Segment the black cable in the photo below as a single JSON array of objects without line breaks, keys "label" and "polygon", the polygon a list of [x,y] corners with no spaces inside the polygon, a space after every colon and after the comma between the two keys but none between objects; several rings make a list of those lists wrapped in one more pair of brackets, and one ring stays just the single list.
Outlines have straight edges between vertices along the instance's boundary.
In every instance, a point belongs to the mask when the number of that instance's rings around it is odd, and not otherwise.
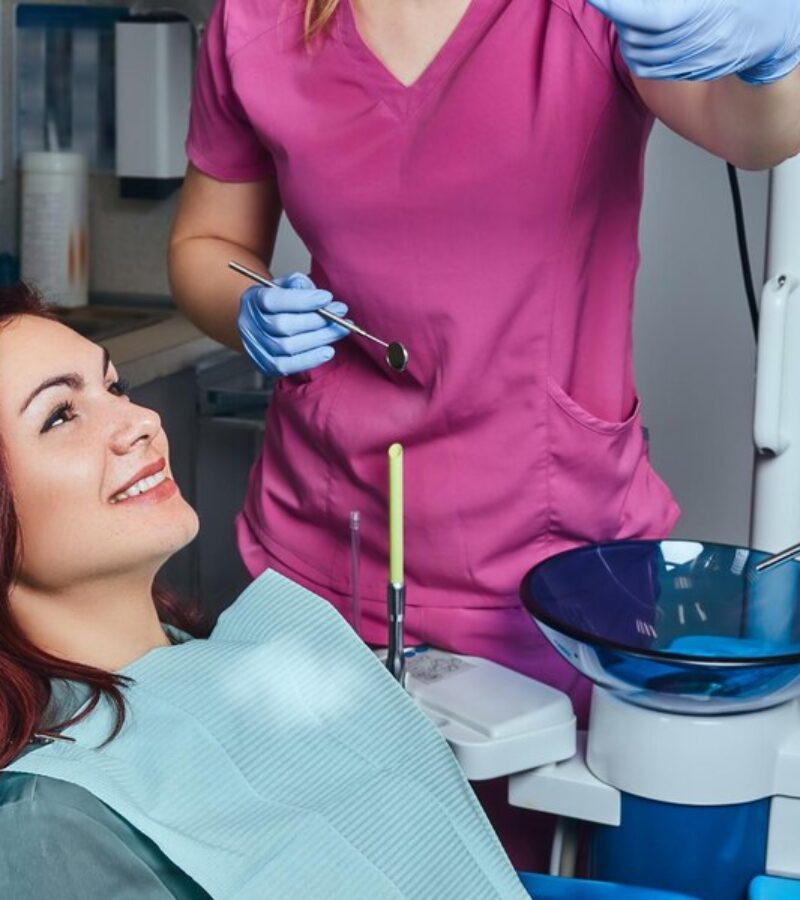
[{"label": "black cable", "polygon": [[734,207],[738,245],[744,283],[754,333],[757,337],[758,332],[759,312],[752,274],[742,200],[737,171],[735,167],[728,162],[727,167]]}]

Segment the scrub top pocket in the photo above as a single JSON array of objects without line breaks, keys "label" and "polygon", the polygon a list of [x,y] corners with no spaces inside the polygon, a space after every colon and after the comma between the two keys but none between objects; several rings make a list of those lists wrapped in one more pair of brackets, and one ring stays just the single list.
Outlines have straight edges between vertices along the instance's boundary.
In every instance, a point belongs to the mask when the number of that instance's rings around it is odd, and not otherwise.
[{"label": "scrub top pocket", "polygon": [[613,422],[599,419],[574,401],[553,378],[548,378],[547,388],[548,402],[548,491],[551,532],[556,542],[589,543],[646,536],[665,537],[677,518],[679,511],[669,491],[650,466],[640,418],[640,404],[637,397],[632,413],[623,421]]}]

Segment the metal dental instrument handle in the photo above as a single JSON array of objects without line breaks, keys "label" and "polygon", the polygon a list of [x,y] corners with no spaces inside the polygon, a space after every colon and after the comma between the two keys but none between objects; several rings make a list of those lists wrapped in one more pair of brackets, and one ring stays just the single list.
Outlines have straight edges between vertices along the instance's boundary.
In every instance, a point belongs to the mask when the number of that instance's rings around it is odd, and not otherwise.
[{"label": "metal dental instrument handle", "polygon": [[387,587],[388,598],[389,640],[386,661],[386,666],[388,670],[402,687],[405,683],[404,630],[405,584],[390,582]]},{"label": "metal dental instrument handle", "polygon": [[38,732],[33,734],[29,743],[36,744],[47,744],[55,742],[75,743],[76,739],[73,737],[67,735],[63,735],[56,732]]},{"label": "metal dental instrument handle", "polygon": [[[388,365],[393,369],[400,372],[404,371],[408,364],[408,353],[403,344],[396,342],[388,343],[378,338],[361,328],[351,321],[336,315],[326,309],[322,308],[315,311],[322,317],[360,336],[376,343],[385,348],[385,358]],[[266,287],[279,288],[277,284],[264,276],[234,261],[229,261],[228,267]]]},{"label": "metal dental instrument handle", "polygon": [[351,511],[349,520],[350,524],[351,575],[351,612],[353,629],[357,635],[361,637],[360,585],[360,511]]},{"label": "metal dental instrument handle", "polygon": [[800,544],[797,544],[763,560],[755,566],[755,570],[759,574],[783,564],[791,560],[800,555]]}]

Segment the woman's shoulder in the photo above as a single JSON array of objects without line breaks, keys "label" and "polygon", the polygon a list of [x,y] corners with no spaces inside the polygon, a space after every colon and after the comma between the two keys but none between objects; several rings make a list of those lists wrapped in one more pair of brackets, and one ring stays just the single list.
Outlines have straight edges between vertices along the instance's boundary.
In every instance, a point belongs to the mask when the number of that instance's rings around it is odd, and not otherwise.
[{"label": "woman's shoulder", "polygon": [[92,896],[113,896],[120,899],[163,900],[174,897],[184,900],[205,900],[209,896],[165,856],[155,844],[88,791],[78,785],[41,775],[0,771],[0,896],[12,896],[17,900],[35,900],[48,894],[70,900]]},{"label": "woman's shoulder", "polygon": [[105,806],[88,791],[74,784],[49,777],[14,771],[2,771],[0,775],[0,827],[12,812],[34,818],[38,816],[44,818],[56,808],[62,806],[83,811],[91,818],[103,821]]}]

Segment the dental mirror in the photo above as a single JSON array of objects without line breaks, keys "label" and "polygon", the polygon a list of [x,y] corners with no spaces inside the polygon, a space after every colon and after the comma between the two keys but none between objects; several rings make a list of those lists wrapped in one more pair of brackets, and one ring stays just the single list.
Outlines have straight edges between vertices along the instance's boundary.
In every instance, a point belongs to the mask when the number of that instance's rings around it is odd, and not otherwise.
[{"label": "dental mirror", "polygon": [[[376,343],[385,348],[385,360],[388,366],[397,372],[403,372],[407,367],[409,359],[408,352],[402,343],[398,342],[387,343],[366,331],[351,321],[336,315],[326,309],[322,308],[315,311],[322,317],[346,329],[351,332]],[[254,271],[234,261],[229,261],[228,266],[239,273],[264,286],[271,287],[280,287],[276,283]]]}]

